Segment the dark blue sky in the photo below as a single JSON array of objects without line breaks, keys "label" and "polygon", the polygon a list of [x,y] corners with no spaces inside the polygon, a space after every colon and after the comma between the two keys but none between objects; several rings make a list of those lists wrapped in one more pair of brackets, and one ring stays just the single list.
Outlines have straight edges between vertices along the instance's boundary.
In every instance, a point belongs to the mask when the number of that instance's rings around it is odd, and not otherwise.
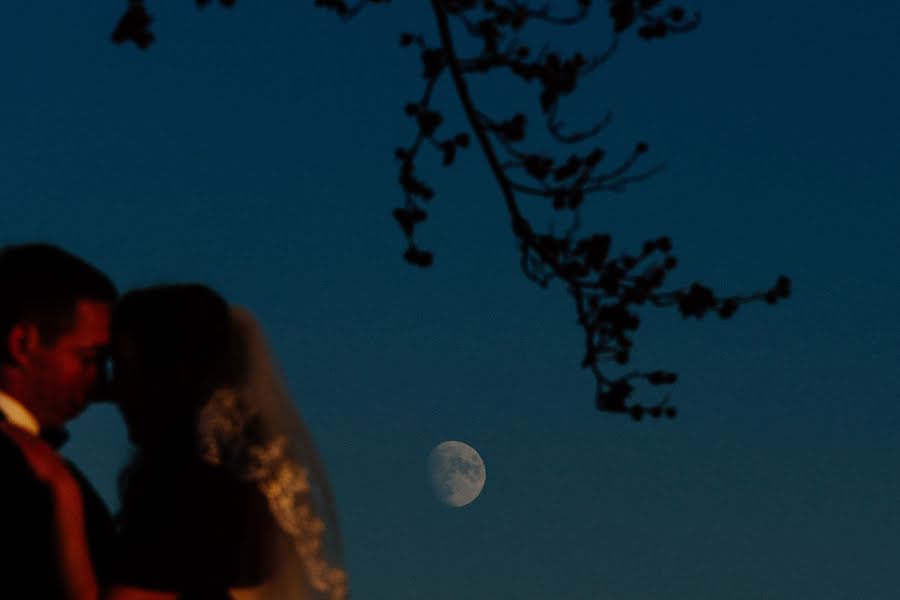
[{"label": "dark blue sky", "polygon": [[[268,330],[299,404],[319,442],[335,484],[355,598],[363,600],[624,599],[887,599],[899,597],[900,307],[900,167],[899,4],[870,2],[864,10],[838,1],[697,2],[705,21],[694,34],[651,46],[630,38],[614,62],[567,105],[581,116],[616,111],[606,139],[612,152],[645,138],[668,170],[625,194],[599,198],[585,217],[596,229],[615,233],[617,250],[661,234],[671,234],[680,263],[672,283],[706,282],[725,292],[765,288],[780,272],[793,276],[795,297],[774,308],[752,305],[731,321],[686,322],[674,313],[648,315],[638,336],[634,366],[677,370],[679,420],[639,423],[593,411],[591,377],[579,368],[581,341],[569,300],[558,286],[542,292],[522,277],[500,195],[474,149],[451,171],[430,171],[440,190],[420,240],[437,252],[436,267],[420,272],[401,262],[402,238],[389,214],[400,198],[391,151],[414,134],[400,107],[419,92],[417,57],[396,44],[400,30],[434,32],[428,12],[408,1],[371,9],[347,26],[307,2],[241,2],[230,12],[213,7],[198,13],[190,2],[152,2],[159,42],[146,53],[109,44],[108,35],[125,2],[1,4],[0,241],[48,240],[79,253],[110,273],[123,289],[171,280],[203,280],[255,312]],[[428,451],[446,438],[467,442],[485,458],[488,480],[480,498],[464,509],[448,509],[431,497],[425,472]],[[94,408],[75,424],[69,452],[114,504],[116,471],[128,455],[123,430],[111,408]],[[474,83],[479,100],[493,106],[533,102],[523,89]],[[452,128],[461,128],[454,97],[440,89]],[[573,36],[571,46],[608,39],[600,28]]]}]

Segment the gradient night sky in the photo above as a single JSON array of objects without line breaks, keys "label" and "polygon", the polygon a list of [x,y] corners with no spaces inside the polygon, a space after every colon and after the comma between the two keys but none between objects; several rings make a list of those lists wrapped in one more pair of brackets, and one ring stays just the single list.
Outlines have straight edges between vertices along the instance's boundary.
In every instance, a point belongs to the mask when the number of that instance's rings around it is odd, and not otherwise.
[{"label": "gradient night sky", "polygon": [[[774,308],[753,304],[731,320],[684,321],[672,311],[643,319],[634,366],[671,368],[682,375],[673,392],[680,419],[640,423],[594,411],[592,378],[579,368],[581,340],[569,299],[558,286],[543,292],[522,277],[500,196],[477,151],[466,151],[455,169],[430,171],[439,192],[419,240],[436,251],[436,267],[422,272],[401,261],[402,237],[389,215],[400,198],[391,150],[414,134],[400,107],[420,91],[417,56],[396,44],[400,30],[434,32],[424,2],[375,7],[347,26],[308,2],[239,2],[234,10],[196,10],[190,1],[151,3],[159,42],[147,53],[110,44],[107,38],[125,2],[0,3],[1,242],[52,240],[104,268],[123,289],[162,281],[203,280],[254,311],[267,329],[304,415],[316,436],[336,488],[354,597],[361,600],[652,599],[890,599],[900,597],[900,317],[900,204],[900,82],[900,3],[817,1],[695,1],[705,20],[695,34],[649,46],[631,37],[613,63],[568,106],[617,114],[607,138],[612,153],[644,138],[668,170],[624,195],[602,197],[587,217],[626,248],[648,237],[671,234],[680,263],[672,284],[701,280],[726,293],[766,288],[780,272],[793,276],[795,297]],[[481,497],[464,509],[449,509],[432,498],[425,471],[429,449],[447,438],[474,446],[486,461],[488,480]],[[128,454],[124,431],[111,407],[97,407],[76,422],[68,451],[114,505],[116,471]],[[475,85],[485,104],[534,101],[521,90]],[[605,28],[572,41],[606,40]]]}]

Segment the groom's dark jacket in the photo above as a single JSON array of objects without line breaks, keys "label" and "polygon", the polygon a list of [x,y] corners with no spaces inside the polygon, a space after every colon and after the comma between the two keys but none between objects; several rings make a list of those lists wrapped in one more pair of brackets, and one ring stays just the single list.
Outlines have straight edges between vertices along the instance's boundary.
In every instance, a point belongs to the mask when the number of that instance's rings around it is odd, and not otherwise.
[{"label": "groom's dark jacket", "polygon": [[[36,478],[18,447],[0,431],[0,600],[51,600],[63,597],[53,527],[52,497],[49,488]],[[69,462],[69,467],[80,483],[84,502],[86,527],[93,565],[101,582],[112,538],[112,521],[105,505],[81,473]],[[6,420],[6,416],[0,409],[0,421]]]}]

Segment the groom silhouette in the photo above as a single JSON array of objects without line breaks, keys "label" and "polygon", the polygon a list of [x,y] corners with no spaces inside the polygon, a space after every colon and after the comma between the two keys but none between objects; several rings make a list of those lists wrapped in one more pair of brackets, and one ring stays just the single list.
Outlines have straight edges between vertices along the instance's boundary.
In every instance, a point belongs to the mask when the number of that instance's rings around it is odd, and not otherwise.
[{"label": "groom silhouette", "polygon": [[[41,435],[53,446],[65,440],[64,424],[79,414],[96,395],[103,383],[104,365],[109,338],[110,308],[118,293],[109,278],[87,262],[50,244],[23,244],[0,249],[0,421],[34,435]],[[53,521],[53,508],[51,491],[39,480],[12,439],[0,429],[0,599],[50,599],[63,597]],[[70,464],[68,465],[82,488],[85,521],[93,566],[101,579],[113,530],[109,512],[85,478]]]}]

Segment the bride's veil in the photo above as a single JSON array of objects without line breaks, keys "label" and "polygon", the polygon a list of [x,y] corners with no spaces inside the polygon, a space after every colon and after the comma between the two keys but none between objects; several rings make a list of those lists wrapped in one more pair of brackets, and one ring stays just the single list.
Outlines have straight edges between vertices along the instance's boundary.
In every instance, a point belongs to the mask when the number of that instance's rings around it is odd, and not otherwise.
[{"label": "bride's veil", "polygon": [[216,391],[200,415],[200,443],[205,461],[228,468],[237,478],[254,483],[266,499],[269,511],[281,533],[271,545],[270,580],[252,596],[293,600],[344,600],[348,595],[346,574],[342,565],[340,538],[333,499],[327,476],[309,433],[284,386],[264,335],[255,319],[244,308],[232,307],[231,314],[234,337],[233,354],[234,384]]}]

